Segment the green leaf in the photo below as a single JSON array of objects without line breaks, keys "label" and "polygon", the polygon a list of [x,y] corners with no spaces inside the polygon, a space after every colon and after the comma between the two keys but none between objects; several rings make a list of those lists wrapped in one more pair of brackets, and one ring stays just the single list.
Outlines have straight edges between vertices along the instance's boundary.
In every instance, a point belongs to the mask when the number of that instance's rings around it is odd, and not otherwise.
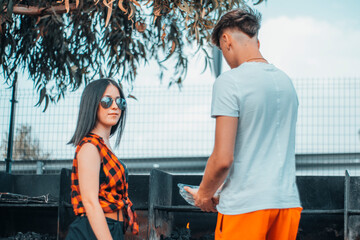
[{"label": "green leaf", "polygon": [[38,102],[35,106],[40,106],[44,99],[45,99],[46,95],[46,89],[44,86],[40,91],[40,96]]},{"label": "green leaf", "polygon": [[131,99],[139,100],[133,95],[129,94],[128,97],[129,98],[133,98]]}]

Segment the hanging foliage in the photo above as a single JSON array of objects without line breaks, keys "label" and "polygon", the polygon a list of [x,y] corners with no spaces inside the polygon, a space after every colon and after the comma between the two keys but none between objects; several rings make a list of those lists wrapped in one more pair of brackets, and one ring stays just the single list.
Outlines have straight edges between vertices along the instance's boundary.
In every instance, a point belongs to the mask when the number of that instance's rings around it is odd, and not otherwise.
[{"label": "hanging foliage", "polygon": [[[12,85],[16,71],[27,71],[34,84],[34,88],[39,92],[39,105],[45,102],[45,109],[49,102],[57,102],[67,90],[76,90],[81,84],[86,83],[95,77],[112,77],[117,76],[131,85],[135,78],[139,67],[151,59],[155,59],[160,67],[160,73],[166,69],[164,64],[171,56],[175,61],[175,75],[171,82],[178,83],[185,77],[188,62],[184,52],[185,44],[197,43],[200,49],[206,52],[205,48],[208,44],[211,30],[218,19],[225,11],[238,7],[242,7],[247,0],[136,0],[29,0],[0,0],[0,61],[2,73],[7,84]],[[253,4],[259,4],[265,0],[256,0]]]}]

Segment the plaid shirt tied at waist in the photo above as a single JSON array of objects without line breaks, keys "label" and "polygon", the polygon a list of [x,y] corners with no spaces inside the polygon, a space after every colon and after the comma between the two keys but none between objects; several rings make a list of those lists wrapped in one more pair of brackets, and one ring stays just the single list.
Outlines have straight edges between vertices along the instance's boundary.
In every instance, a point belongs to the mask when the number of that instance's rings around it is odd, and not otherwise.
[{"label": "plaid shirt tied at waist", "polygon": [[83,144],[90,143],[96,146],[100,154],[101,160],[99,187],[99,202],[102,208],[105,213],[119,211],[117,210],[122,210],[124,217],[124,224],[125,228],[130,227],[131,232],[134,234],[138,234],[139,230],[139,226],[137,222],[137,216],[132,203],[128,197],[128,193],[127,170],[125,165],[121,162],[119,160],[106,145],[103,139],[99,136],[95,134],[90,133],[84,137],[77,147],[75,152],[75,156],[73,160],[73,164],[71,178],[71,201],[75,215],[80,215],[86,212],[81,198],[78,177],[78,164],[77,155]]}]

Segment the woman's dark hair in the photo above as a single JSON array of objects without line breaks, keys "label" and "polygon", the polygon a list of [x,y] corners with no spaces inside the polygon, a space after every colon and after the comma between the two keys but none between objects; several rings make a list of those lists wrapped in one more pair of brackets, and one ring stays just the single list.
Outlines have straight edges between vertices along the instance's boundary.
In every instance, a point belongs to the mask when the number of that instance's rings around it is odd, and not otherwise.
[{"label": "woman's dark hair", "polygon": [[258,34],[260,28],[261,18],[261,14],[255,10],[254,10],[247,6],[241,9],[233,10],[223,15],[214,28],[211,37],[212,43],[218,47],[220,46],[219,40],[224,30],[229,28],[232,29],[236,29],[246,34],[251,38]]},{"label": "woman's dark hair", "polygon": [[[94,128],[96,123],[97,117],[97,112],[99,105],[101,99],[106,89],[110,85],[115,86],[119,91],[120,97],[125,99],[125,95],[117,82],[113,80],[108,78],[103,79],[95,80],[89,83],[85,88],[82,94],[80,104],[79,112],[76,129],[74,134],[68,144],[78,145],[82,139],[84,137]],[[125,126],[127,109],[121,111],[122,112],[118,123],[111,128],[110,137],[118,130],[117,138],[115,144],[115,148],[119,145],[123,132]]]}]

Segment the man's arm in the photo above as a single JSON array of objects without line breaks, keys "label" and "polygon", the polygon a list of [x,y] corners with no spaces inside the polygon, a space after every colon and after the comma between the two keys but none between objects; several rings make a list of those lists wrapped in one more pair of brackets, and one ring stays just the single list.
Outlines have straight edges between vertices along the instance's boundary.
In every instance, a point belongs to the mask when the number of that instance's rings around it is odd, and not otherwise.
[{"label": "man's arm", "polygon": [[216,211],[215,207],[213,203],[212,198],[218,188],[222,185],[225,180],[232,165],[233,161],[234,150],[237,130],[238,122],[238,117],[218,116],[216,119],[215,142],[213,152],[209,158],[206,166],[204,175],[198,191],[193,191],[187,187],[186,190],[194,196],[195,201],[195,205],[202,209],[204,211]]}]

